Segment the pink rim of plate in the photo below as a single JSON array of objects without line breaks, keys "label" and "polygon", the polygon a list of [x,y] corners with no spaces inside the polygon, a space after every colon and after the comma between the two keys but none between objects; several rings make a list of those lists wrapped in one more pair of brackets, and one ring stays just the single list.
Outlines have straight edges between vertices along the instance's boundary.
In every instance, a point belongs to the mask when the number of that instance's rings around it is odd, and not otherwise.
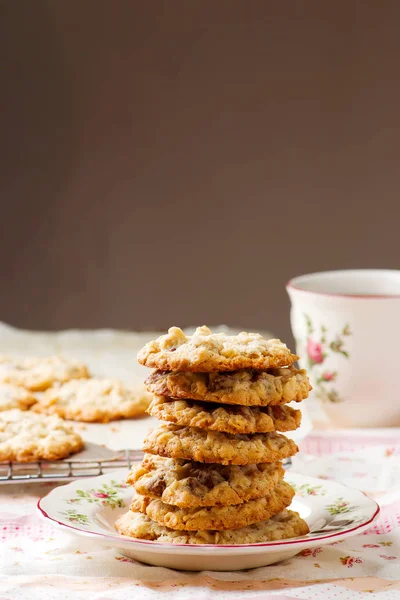
[{"label": "pink rim of plate", "polygon": [[237,548],[278,547],[284,545],[292,545],[316,541],[333,538],[356,531],[361,528],[365,528],[372,523],[380,512],[380,508],[378,504],[364,492],[361,492],[367,497],[376,505],[375,512],[369,520],[345,531],[332,533],[327,535],[308,538],[304,536],[294,539],[275,541],[275,542],[248,544],[225,545],[203,544],[176,544],[166,543],[148,540],[143,540],[126,536],[116,536],[95,532],[86,531],[59,521],[49,516],[47,512],[40,505],[41,501],[45,499],[47,495],[38,501],[37,507],[44,517],[57,524],[62,527],[68,528],[76,531],[83,535],[91,536],[95,535],[114,541],[120,539],[127,542],[152,546],[156,545],[163,548],[186,547],[222,549],[231,548]]},{"label": "pink rim of plate", "polygon": [[[291,289],[303,293],[330,297],[354,299],[384,299],[382,300],[391,299],[400,299],[400,294],[350,294],[320,291],[305,289],[300,284],[296,285],[296,280],[314,275],[322,275],[330,273],[345,273],[349,271],[367,271],[370,269],[343,269],[341,270],[337,270],[321,272],[309,273],[291,278],[286,284],[286,288],[287,290]],[[388,271],[400,273],[400,271],[383,269],[382,271]],[[380,271],[379,269],[371,269],[376,271]]]}]

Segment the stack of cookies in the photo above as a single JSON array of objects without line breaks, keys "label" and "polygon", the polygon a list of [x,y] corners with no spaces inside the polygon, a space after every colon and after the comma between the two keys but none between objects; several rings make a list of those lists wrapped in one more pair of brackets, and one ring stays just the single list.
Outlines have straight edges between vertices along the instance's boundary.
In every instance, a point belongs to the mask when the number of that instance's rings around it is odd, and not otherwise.
[{"label": "stack of cookies", "polygon": [[172,327],[167,334],[147,344],[137,356],[141,364],[156,369],[146,381],[147,389],[155,395],[147,412],[165,422],[150,433],[144,444],[145,457],[141,464],[129,474],[128,482],[134,486],[135,494],[129,511],[117,520],[116,527],[120,533],[131,537],[177,543],[247,544],[298,536],[308,533],[307,525],[295,512],[287,510],[295,491],[283,480],[284,472],[282,461],[299,451],[294,441],[276,432],[295,430],[300,424],[301,412],[286,405],[293,401],[299,402],[308,396],[310,385],[305,371],[296,369],[293,364],[297,359],[280,340],[266,340],[257,334],[242,333],[237,336],[214,334],[206,327],[197,328],[193,336],[186,336],[180,328]]}]

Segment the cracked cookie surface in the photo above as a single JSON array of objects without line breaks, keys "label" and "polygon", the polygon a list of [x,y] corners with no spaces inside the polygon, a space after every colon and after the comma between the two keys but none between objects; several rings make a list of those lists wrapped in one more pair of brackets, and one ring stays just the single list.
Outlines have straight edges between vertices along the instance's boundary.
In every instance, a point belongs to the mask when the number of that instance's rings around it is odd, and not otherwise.
[{"label": "cracked cookie surface", "polygon": [[174,529],[191,530],[208,530],[237,529],[261,521],[266,520],[289,506],[294,495],[294,489],[287,483],[282,481],[266,496],[236,505],[205,507],[183,508],[163,503],[161,500],[135,494],[130,509],[141,512],[161,525]]},{"label": "cracked cookie surface", "polygon": [[43,395],[33,409],[37,412],[48,414],[56,414],[63,418],[77,421],[106,423],[113,420],[136,417],[144,414],[149,405],[151,398],[150,394],[144,390],[136,391],[130,388],[118,380],[106,378],[91,378],[74,380],[48,390]]},{"label": "cracked cookie surface", "polygon": [[275,462],[293,455],[299,450],[294,441],[274,432],[262,434],[233,434],[210,431],[196,428],[184,427],[167,423],[163,423],[149,433],[144,442],[143,451],[165,457],[174,458],[181,458],[198,462],[240,465]]},{"label": "cracked cookie surface", "polygon": [[64,458],[81,450],[84,444],[80,435],[74,431],[72,427],[57,416],[45,416],[29,411],[22,411],[18,409],[0,412],[0,461],[8,461],[31,462],[39,460],[55,460]]},{"label": "cracked cookie surface", "polygon": [[62,383],[74,379],[89,377],[89,373],[86,365],[80,362],[56,356],[45,358],[15,358],[0,356],[0,382],[8,383],[20,386],[32,391],[43,391],[57,383]]},{"label": "cracked cookie surface", "polygon": [[158,419],[180,425],[235,434],[236,433],[263,433],[277,431],[289,431],[297,429],[301,422],[301,412],[288,406],[258,407],[253,407],[233,405],[222,405],[186,400],[174,400],[161,396],[155,396],[150,405],[147,412]]},{"label": "cracked cookie surface", "polygon": [[163,503],[184,507],[194,507],[238,504],[264,496],[277,486],[284,476],[284,470],[280,462],[240,466],[234,465],[226,466],[214,464],[207,464],[176,459],[167,459],[151,455],[145,455],[141,465],[136,466],[128,476],[127,483],[133,485],[138,493],[142,495],[161,499]]},{"label": "cracked cookie surface", "polygon": [[166,334],[146,344],[138,353],[138,359],[139,363],[149,367],[171,371],[189,371],[198,372],[221,371],[230,371],[240,369],[265,369],[290,365],[298,359],[297,355],[293,355],[284,343],[277,339],[265,340],[260,334],[243,332],[234,336],[223,333],[213,333],[207,326],[197,328],[193,336],[187,336],[179,327],[171,327]]},{"label": "cracked cookie surface", "polygon": [[20,386],[17,386],[12,384],[0,383],[0,411],[8,410],[16,408],[23,410],[27,410],[34,404],[37,402],[36,397],[28,390]]},{"label": "cracked cookie surface", "polygon": [[286,368],[276,368],[268,371],[242,370],[231,372],[196,373],[187,371],[179,372],[168,372],[157,370],[150,374],[145,383],[148,390],[155,394],[177,399],[188,399],[226,404],[236,404],[248,406],[271,406],[284,404],[294,401],[299,402],[308,397],[311,387],[305,370],[300,370],[291,366]]},{"label": "cracked cookie surface", "polygon": [[139,512],[130,511],[121,516],[116,522],[115,527],[120,534],[138,539],[143,539],[165,543],[182,544],[210,544],[221,545],[250,544],[276,541],[306,535],[309,531],[307,524],[296,512],[286,509],[269,519],[239,529],[214,531],[185,531],[171,529],[158,524],[145,515]]}]

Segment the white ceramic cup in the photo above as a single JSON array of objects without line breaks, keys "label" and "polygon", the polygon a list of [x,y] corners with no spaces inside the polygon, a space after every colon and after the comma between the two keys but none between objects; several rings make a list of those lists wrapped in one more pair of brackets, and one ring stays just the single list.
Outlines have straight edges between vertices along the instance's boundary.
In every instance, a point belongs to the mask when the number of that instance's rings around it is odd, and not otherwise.
[{"label": "white ceramic cup", "polygon": [[289,281],[287,289],[291,302],[291,322],[301,366],[308,370],[314,393],[332,423],[340,427],[381,427],[400,426],[400,380],[397,376],[400,370],[400,270],[342,270],[303,275]]}]

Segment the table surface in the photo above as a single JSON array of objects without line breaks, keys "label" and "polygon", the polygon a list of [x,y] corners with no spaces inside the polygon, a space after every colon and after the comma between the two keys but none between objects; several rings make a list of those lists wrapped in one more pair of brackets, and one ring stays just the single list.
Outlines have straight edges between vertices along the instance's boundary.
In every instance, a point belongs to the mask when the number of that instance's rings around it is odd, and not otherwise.
[{"label": "table surface", "polygon": [[[223,598],[227,599],[246,598],[253,600],[264,598],[340,599],[367,598],[400,599],[400,476],[396,470],[400,451],[400,430],[386,430],[313,432],[301,443],[301,451],[293,468],[310,474],[316,465],[330,477],[345,481],[376,496],[382,510],[380,520],[365,533],[342,542],[304,552],[280,564],[245,572],[220,573],[216,572],[188,573],[147,566],[119,555],[113,550],[54,529],[38,516],[36,501],[51,490],[55,484],[49,483],[14,484],[1,487],[0,532],[1,536],[0,565],[0,600],[22,598],[46,600],[114,600],[160,598],[189,599]],[[337,454],[346,450],[346,460],[338,459]],[[143,422],[137,422],[138,434],[142,434]]]}]

